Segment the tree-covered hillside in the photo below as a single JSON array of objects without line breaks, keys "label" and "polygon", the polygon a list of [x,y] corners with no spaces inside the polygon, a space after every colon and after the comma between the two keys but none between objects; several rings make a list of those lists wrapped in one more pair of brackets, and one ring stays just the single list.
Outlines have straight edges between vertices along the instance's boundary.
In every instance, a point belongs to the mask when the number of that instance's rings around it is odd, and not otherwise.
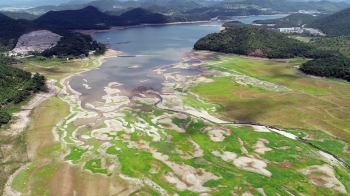
[{"label": "tree-covered hillside", "polygon": [[153,24],[165,23],[168,22],[167,17],[161,14],[151,12],[141,8],[136,8],[131,10],[124,13],[119,16],[114,16],[103,13],[96,8],[91,6],[78,10],[51,11],[43,15],[34,21],[37,24],[54,27],[64,28],[69,30],[86,29],[108,29],[112,26],[122,26],[144,24],[144,23]]},{"label": "tree-covered hillside", "polygon": [[0,13],[0,19],[9,19],[11,18],[6,15],[2,13]]},{"label": "tree-covered hillside", "polygon": [[263,28],[239,24],[232,28],[227,28],[219,33],[215,33],[207,35],[206,37],[202,38],[195,43],[194,49],[199,50],[207,50],[219,52],[230,53],[253,56],[261,57],[274,58],[292,58],[298,56],[310,56],[311,47],[304,43],[294,39],[290,38],[283,34],[276,32],[271,31]]},{"label": "tree-covered hillside", "polygon": [[8,17],[7,16],[3,17],[2,18],[0,14],[0,28],[1,26],[0,35],[0,43],[4,48],[0,49],[3,51],[4,50],[12,50],[15,46],[19,37],[26,33],[37,30],[44,29],[44,28],[37,25],[31,23],[31,22],[24,20],[15,20]]},{"label": "tree-covered hillside", "polygon": [[321,50],[328,50],[337,51],[342,54],[350,58],[350,37],[348,36],[340,36],[338,37],[315,37],[311,39],[309,43],[312,47],[317,48]]},{"label": "tree-covered hillside", "polygon": [[349,58],[344,56],[345,55],[336,55],[338,56],[323,58],[318,58],[307,62],[303,64],[300,68],[300,70],[307,74],[309,74],[324,77],[340,78],[346,80],[350,82],[350,60]]},{"label": "tree-covered hillside", "polygon": [[32,94],[41,91],[46,91],[45,81],[45,77],[38,74],[33,75],[26,71],[16,68],[12,67],[11,64],[16,63],[14,59],[0,54],[0,89],[1,87],[0,96],[0,101],[1,105],[0,110],[0,126],[7,123],[10,119],[10,114],[6,112],[7,107],[13,104],[17,104],[23,101],[28,98]]},{"label": "tree-covered hillside", "polygon": [[108,29],[113,21],[116,23],[122,20],[118,17],[113,17],[109,15],[105,14],[101,12],[96,8],[91,6],[86,7],[86,8],[78,10],[53,11],[48,12],[43,15],[34,21],[34,23],[47,26],[64,28],[65,29],[72,29],[70,30],[79,29]]},{"label": "tree-covered hillside", "polygon": [[32,22],[24,20],[16,20],[6,17],[0,17],[0,24],[1,28],[0,35],[0,51],[8,51],[12,50],[15,46],[18,40],[22,35],[33,31],[40,30],[48,30],[60,35],[63,36],[56,46],[43,53],[45,56],[58,55],[76,55],[87,54],[89,50],[95,50],[99,53],[103,53],[105,50],[105,46],[94,41],[93,41],[91,37],[77,33],[73,33],[69,31],[56,27],[33,24]]},{"label": "tree-covered hillside", "polygon": [[129,25],[146,24],[144,23],[152,24],[167,23],[168,21],[167,17],[165,15],[157,13],[153,13],[149,11],[142,8],[135,8],[120,15],[120,16],[124,22],[123,26],[124,25]]},{"label": "tree-covered hillside", "polygon": [[85,55],[85,56],[89,55],[89,51],[93,51],[97,52],[94,54],[102,54],[104,53],[106,49],[105,45],[102,44],[97,42],[91,38],[91,36],[78,33],[70,33],[69,35],[67,34],[63,37],[61,39],[57,44],[56,46],[46,50],[42,52],[42,56],[50,57],[54,55],[59,56],[74,56]]},{"label": "tree-covered hillside", "polygon": [[307,27],[310,27],[319,29],[328,36],[349,36],[350,34],[350,8],[348,8],[343,10],[336,13],[330,15],[324,16],[314,21],[307,25]]},{"label": "tree-covered hillside", "polygon": [[270,24],[275,24],[274,28],[293,27],[300,27],[304,24],[308,24],[317,18],[317,17],[308,14],[294,13],[296,14],[291,14],[285,17],[278,19],[274,19],[260,20],[254,21],[254,23],[259,24],[265,25]]},{"label": "tree-covered hillside", "polygon": [[350,65],[349,50],[346,48],[350,47],[343,44],[350,43],[346,37],[340,38],[315,38],[311,43],[306,43],[287,37],[287,35],[281,33],[268,30],[264,28],[240,24],[234,23],[228,23],[227,28],[219,33],[210,34],[196,42],[193,49],[200,50],[206,50],[244,55],[273,58],[288,58],[301,57],[312,58],[315,60],[311,60],[301,66],[300,70],[306,73],[321,76],[339,78],[350,81]]}]

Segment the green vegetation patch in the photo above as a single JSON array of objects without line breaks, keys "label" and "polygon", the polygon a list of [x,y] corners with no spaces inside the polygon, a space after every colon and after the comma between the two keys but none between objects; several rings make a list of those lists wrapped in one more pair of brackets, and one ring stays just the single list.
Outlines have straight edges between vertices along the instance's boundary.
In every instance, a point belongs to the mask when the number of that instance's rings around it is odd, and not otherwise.
[{"label": "green vegetation patch", "polygon": [[89,150],[85,149],[85,150],[75,146],[71,146],[73,147],[70,147],[70,154],[65,157],[64,160],[71,160],[74,164],[78,162],[81,158],[83,154],[87,152]]},{"label": "green vegetation patch", "polygon": [[94,159],[87,161],[85,165],[84,164],[84,169],[87,169],[94,173],[99,173],[106,174],[108,173],[107,169],[104,169],[102,168],[101,159]]},{"label": "green vegetation patch", "polygon": [[[219,102],[226,108],[222,115],[241,122],[257,122],[270,125],[274,125],[289,128],[300,128],[312,130],[320,129],[347,141],[350,141],[348,131],[348,122],[342,117],[350,108],[350,101],[345,98],[350,93],[350,87],[347,83],[337,80],[319,79],[309,78],[296,72],[296,67],[307,60],[303,59],[294,59],[288,62],[280,62],[264,60],[256,60],[235,56],[220,56],[217,60],[207,61],[207,66],[211,69],[229,72],[238,72],[260,80],[270,82],[277,85],[287,87],[291,91],[270,91],[250,86],[245,86],[239,85],[233,82],[230,77],[210,77],[214,82],[206,84],[201,84],[190,89],[192,91],[210,102],[216,103]],[[335,108],[342,108],[341,110]]]}]

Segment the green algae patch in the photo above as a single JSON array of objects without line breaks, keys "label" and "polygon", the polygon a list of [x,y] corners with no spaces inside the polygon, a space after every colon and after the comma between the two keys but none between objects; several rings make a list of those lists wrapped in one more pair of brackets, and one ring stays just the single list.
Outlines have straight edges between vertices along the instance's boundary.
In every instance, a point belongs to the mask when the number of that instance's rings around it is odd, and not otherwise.
[{"label": "green algae patch", "polygon": [[70,151],[69,155],[68,155],[63,159],[66,161],[70,160],[71,161],[75,164],[76,163],[81,159],[82,155],[88,151],[89,150],[85,150],[75,146],[71,146],[73,147],[70,147]]}]

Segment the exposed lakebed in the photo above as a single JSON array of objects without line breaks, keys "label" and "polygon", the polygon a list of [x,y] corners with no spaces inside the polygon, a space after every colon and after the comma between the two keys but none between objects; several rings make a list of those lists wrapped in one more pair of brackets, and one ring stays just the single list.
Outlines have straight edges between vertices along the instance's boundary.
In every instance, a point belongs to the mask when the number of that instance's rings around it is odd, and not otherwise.
[{"label": "exposed lakebed", "polygon": [[[214,82],[213,78],[201,76],[199,71],[190,68],[201,62],[197,55],[189,52],[195,41],[206,34],[219,31],[220,23],[208,23],[186,24],[156,26],[148,26],[101,33],[96,34],[96,40],[110,42],[113,48],[123,51],[123,57],[110,58],[98,69],[90,71],[72,79],[70,83],[73,89],[82,94],[69,92],[69,85],[65,85],[59,97],[70,105],[72,114],[63,120],[57,127],[56,138],[66,144],[67,156],[63,159],[94,173],[100,173],[109,176],[117,176],[131,184],[148,187],[162,195],[189,195],[193,194],[216,195],[234,193],[240,194],[259,193],[263,195],[284,194],[289,189],[295,193],[318,193],[325,190],[324,183],[313,185],[308,171],[315,171],[332,178],[331,188],[340,193],[347,193],[346,187],[334,177],[336,175],[326,159],[308,145],[295,140],[296,136],[265,126],[245,125],[238,125],[216,118],[214,114],[223,109],[223,105],[207,103],[198,96],[186,90],[199,84],[205,85]],[[226,76],[233,80],[248,82],[240,84],[254,86],[272,91],[290,91],[290,89],[246,76],[233,70],[218,67],[218,70],[207,70],[210,75]],[[267,178],[269,182],[265,186],[261,185]],[[330,171],[326,174],[322,171],[323,167]],[[235,176],[246,176],[241,178]]]}]

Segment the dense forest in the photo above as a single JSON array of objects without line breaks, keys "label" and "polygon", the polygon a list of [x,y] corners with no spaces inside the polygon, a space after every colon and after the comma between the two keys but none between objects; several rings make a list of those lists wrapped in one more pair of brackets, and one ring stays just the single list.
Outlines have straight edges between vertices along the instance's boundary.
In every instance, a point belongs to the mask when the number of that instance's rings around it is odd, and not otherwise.
[{"label": "dense forest", "polygon": [[254,21],[254,23],[259,24],[265,25],[270,24],[275,24],[274,27],[275,28],[294,27],[300,27],[304,24],[308,24],[318,18],[309,14],[294,13],[296,14],[291,14],[285,17],[278,19],[274,19],[260,20]]},{"label": "dense forest", "polygon": [[0,96],[0,101],[1,105],[0,112],[0,126],[7,123],[11,118],[10,114],[6,112],[6,108],[11,105],[20,103],[25,100],[31,95],[40,91],[46,91],[45,78],[44,76],[37,74],[32,75],[31,73],[11,66],[11,64],[15,63],[15,59],[1,55],[0,56],[0,89],[1,87]]},{"label": "dense forest", "polygon": [[57,56],[76,56],[83,55],[87,56],[89,55],[89,51],[95,51],[95,54],[102,54],[106,51],[106,46],[103,44],[97,42],[91,38],[91,36],[78,33],[70,33],[69,35],[63,36],[56,46],[46,50],[40,54],[46,57],[50,57],[54,55]]},{"label": "dense forest", "polygon": [[316,37],[311,39],[309,43],[313,48],[317,48],[321,50],[324,50],[329,51],[329,50],[333,51],[337,51],[345,56],[350,58],[350,37],[348,36],[341,36],[337,37]]},{"label": "dense forest", "polygon": [[15,46],[19,37],[26,33],[32,32],[33,31],[46,29],[62,36],[63,36],[56,46],[48,50],[43,53],[44,56],[50,56],[54,55],[61,56],[67,56],[71,55],[76,56],[83,54],[87,55],[90,50],[95,50],[97,54],[104,53],[106,48],[104,45],[92,40],[91,36],[85,35],[78,33],[73,33],[64,29],[57,27],[49,27],[32,23],[32,22],[24,20],[15,20],[8,17],[0,14],[0,23],[1,27],[0,36],[0,51],[7,51],[12,50]]},{"label": "dense forest", "polygon": [[219,52],[270,58],[284,58],[305,57],[315,59],[309,61],[301,66],[300,70],[306,73],[321,76],[339,78],[350,81],[350,59],[348,45],[347,45],[350,41],[348,37],[328,38],[314,38],[310,43],[306,43],[290,38],[285,34],[268,30],[264,28],[235,23],[231,23],[224,24],[227,28],[219,33],[210,34],[202,38],[195,43],[194,49],[199,50],[207,50]]},{"label": "dense forest", "polygon": [[112,26],[118,26],[137,25],[146,23],[150,24],[154,24],[165,23],[169,21],[167,17],[161,14],[151,12],[141,8],[136,8],[131,10],[124,13],[119,16],[114,16],[110,15],[100,12],[97,8],[90,6],[79,10],[51,11],[43,15],[37,19],[33,21],[35,23],[39,25],[43,25],[53,27],[57,27],[70,30],[83,29],[108,29]]},{"label": "dense forest", "polygon": [[44,28],[34,24],[30,22],[25,20],[15,20],[8,17],[2,14],[0,14],[0,24],[1,28],[0,35],[0,43],[4,48],[1,49],[4,50],[12,50],[15,46],[19,37],[26,33],[28,33],[32,31],[43,29]]},{"label": "dense forest", "polygon": [[337,55],[337,56],[325,58],[318,58],[307,62],[303,64],[300,68],[300,70],[307,74],[309,74],[324,77],[340,78],[346,80],[350,82],[350,60],[349,58],[342,55]]},{"label": "dense forest", "polygon": [[309,57],[318,55],[310,46],[305,43],[299,41],[288,37],[287,35],[271,31],[264,28],[240,24],[238,24],[231,28],[227,28],[219,33],[210,34],[202,38],[195,43],[194,49],[199,50],[207,50],[228,53],[233,53],[243,55],[272,58],[291,58],[299,56]]},{"label": "dense forest", "polygon": [[346,36],[350,35],[350,8],[348,8],[333,14],[324,16],[318,19],[311,22],[306,26],[319,29],[328,36]]}]

